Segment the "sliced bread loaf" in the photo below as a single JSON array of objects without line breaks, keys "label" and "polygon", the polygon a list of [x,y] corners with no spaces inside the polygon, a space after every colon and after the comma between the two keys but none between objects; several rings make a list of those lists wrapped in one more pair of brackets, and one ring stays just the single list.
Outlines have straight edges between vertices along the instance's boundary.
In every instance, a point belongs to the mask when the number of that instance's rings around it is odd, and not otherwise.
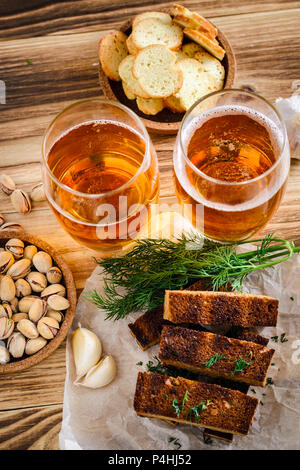
[{"label": "sliced bread loaf", "polygon": [[139,109],[141,111],[145,114],[150,115],[155,115],[161,111],[162,111],[164,107],[164,103],[162,99],[158,98],[159,99],[146,99],[138,97],[137,97],[136,101]]},{"label": "sliced bread loaf", "polygon": [[195,53],[198,52],[203,52],[206,50],[198,44],[197,44],[194,42],[190,42],[185,44],[184,44],[181,49],[186,56],[186,57],[193,58]]},{"label": "sliced bread loaf", "polygon": [[172,23],[172,19],[170,15],[166,13],[153,11],[154,12],[145,12],[138,15],[134,18],[132,25],[133,29],[141,20],[148,18],[156,18],[160,19],[163,23],[171,25],[170,24]]},{"label": "sliced bread loaf", "polygon": [[126,43],[127,37],[124,33],[120,31],[116,31],[108,34],[102,38],[99,44],[99,57],[102,68],[105,74],[111,79],[117,81],[121,80],[118,69],[121,62],[127,55],[128,51]]},{"label": "sliced bread loaf", "polygon": [[149,94],[144,90],[140,87],[138,80],[133,76],[132,71],[133,63],[134,65],[135,56],[129,54],[120,64],[119,69],[119,73],[121,78],[126,84],[126,89],[132,94],[139,97],[144,98],[150,98]]},{"label": "sliced bread loaf", "polygon": [[132,40],[132,34],[130,34],[126,41],[126,43],[128,50],[131,55],[135,55],[137,54],[139,50],[138,49],[134,44]]},{"label": "sliced bread loaf", "polygon": [[163,23],[160,19],[156,18],[146,18],[137,23],[132,32],[132,40],[134,44],[138,49],[142,49],[150,45],[157,44],[164,45],[170,49],[175,51],[179,49],[182,43],[183,37],[183,31],[178,25],[172,24],[171,25]]},{"label": "sliced bread loaf", "polygon": [[194,55],[194,59],[198,60],[202,66],[203,70],[210,73],[216,80],[217,82],[218,89],[222,89],[223,87],[225,75],[225,70],[223,66],[220,61],[208,53],[206,52],[198,52]]},{"label": "sliced bread loaf", "polygon": [[130,89],[125,81],[122,81],[122,84],[123,90],[126,96],[129,100],[133,100],[137,97],[136,96]]},{"label": "sliced bread loaf", "polygon": [[176,113],[183,113],[185,110],[181,104],[181,103],[180,99],[173,95],[164,99],[165,105],[165,106],[173,112]]},{"label": "sliced bread loaf", "polygon": [[223,59],[225,54],[225,50],[221,47],[217,40],[213,40],[201,32],[194,29],[188,28],[184,28],[184,33],[187,37],[201,46],[209,52],[220,60],[222,60]]},{"label": "sliced bread loaf", "polygon": [[206,19],[197,13],[196,12],[192,12],[188,9],[182,5],[174,4],[171,10],[171,13],[174,17],[174,21],[176,21],[175,18],[177,18],[177,23],[184,27],[189,27],[197,30],[206,32],[212,38],[216,37],[218,32],[216,28]]}]

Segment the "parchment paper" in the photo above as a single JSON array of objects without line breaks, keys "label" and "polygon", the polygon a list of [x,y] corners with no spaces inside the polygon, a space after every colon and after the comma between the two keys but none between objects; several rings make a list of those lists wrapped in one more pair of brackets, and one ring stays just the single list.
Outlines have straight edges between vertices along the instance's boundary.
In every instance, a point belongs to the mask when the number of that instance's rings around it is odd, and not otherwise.
[{"label": "parchment paper", "polygon": [[[278,297],[280,302],[280,314],[277,328],[265,328],[260,332],[269,337],[285,332],[289,342],[282,343],[270,341],[269,346],[276,350],[274,361],[275,365],[271,367],[268,375],[273,378],[274,384],[264,388],[252,387],[257,393],[248,392],[262,401],[258,408],[248,437],[235,436],[232,445],[213,438],[213,443],[209,445],[203,442],[203,429],[180,424],[175,428],[159,420],[138,417],[133,410],[133,400],[136,382],[137,372],[145,369],[135,364],[140,361],[145,363],[157,353],[158,345],[145,352],[138,347],[127,326],[129,322],[134,320],[139,314],[114,322],[109,320],[104,321],[105,315],[80,295],[73,328],[77,327],[78,323],[94,331],[101,339],[105,353],[111,353],[117,361],[118,371],[117,378],[107,387],[96,390],[87,389],[73,385],[75,374],[69,335],[67,344],[66,377],[62,428],[59,437],[61,449],[74,449],[141,450],[145,449],[160,450],[171,450],[175,447],[167,441],[170,436],[178,438],[183,449],[300,449],[300,255],[294,255],[290,260],[273,268],[250,275],[244,284],[244,290]],[[86,283],[84,292],[96,289],[101,293],[102,287],[101,269],[97,267]]]}]

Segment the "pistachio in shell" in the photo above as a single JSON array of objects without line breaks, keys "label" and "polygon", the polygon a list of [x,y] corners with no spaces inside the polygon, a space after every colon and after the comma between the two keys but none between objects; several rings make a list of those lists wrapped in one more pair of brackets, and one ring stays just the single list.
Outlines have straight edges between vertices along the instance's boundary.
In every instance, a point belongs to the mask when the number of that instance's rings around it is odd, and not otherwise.
[{"label": "pistachio in shell", "polygon": [[7,347],[9,352],[12,357],[17,358],[21,358],[23,355],[25,350],[26,340],[22,333],[18,332],[14,332],[9,338],[7,343]]},{"label": "pistachio in shell", "polygon": [[39,272],[33,271],[27,275],[26,279],[29,283],[33,292],[38,293],[40,293],[46,288],[47,284],[47,280],[45,275]]},{"label": "pistachio in shell", "polygon": [[30,271],[31,262],[27,259],[21,259],[17,261],[8,269],[7,274],[13,278],[15,280],[26,277]]},{"label": "pistachio in shell", "polygon": [[18,306],[19,302],[17,298],[18,297],[14,297],[10,302],[10,305],[13,313],[17,313],[18,311]]},{"label": "pistachio in shell", "polygon": [[47,309],[47,302],[41,299],[36,299],[31,306],[28,313],[29,319],[35,323],[36,323],[44,316],[45,316]]},{"label": "pistachio in shell", "polygon": [[59,329],[59,324],[55,319],[48,317],[44,317],[39,320],[37,327],[39,334],[43,337],[48,340],[53,339],[56,335]]},{"label": "pistachio in shell", "polygon": [[15,297],[16,293],[16,289],[15,284],[13,280],[9,275],[6,275],[2,277],[0,285],[0,299],[4,302],[9,302]]},{"label": "pistachio in shell", "polygon": [[20,213],[25,214],[31,211],[31,204],[30,199],[27,193],[24,191],[20,189],[15,189],[11,194],[10,198],[13,205],[16,211]]},{"label": "pistachio in shell", "polygon": [[24,319],[28,319],[28,315],[27,313],[23,313],[19,312],[12,315],[12,320],[14,321],[15,325],[21,320]]},{"label": "pistachio in shell", "polygon": [[56,295],[51,295],[47,300],[48,305],[51,309],[59,311],[64,310],[66,310],[70,305],[69,300],[59,295],[55,294]]},{"label": "pistachio in shell", "polygon": [[42,349],[47,343],[47,340],[44,338],[40,336],[34,339],[29,339],[26,344],[25,349],[25,353],[28,355],[32,355],[36,353]]},{"label": "pistachio in shell", "polygon": [[13,255],[15,259],[19,259],[22,258],[24,251],[24,243],[23,241],[19,239],[14,238],[9,240],[8,240],[5,245],[5,250],[8,251],[13,254]]},{"label": "pistachio in shell", "polygon": [[24,229],[22,225],[16,222],[7,222],[0,226],[0,232],[13,231],[24,232]]},{"label": "pistachio in shell", "polygon": [[1,251],[0,254],[0,274],[2,274],[6,273],[8,269],[12,266],[15,260],[14,259],[14,255],[13,257],[12,253],[5,251]]},{"label": "pistachio in shell", "polygon": [[4,224],[5,220],[3,215],[0,213],[0,226]]},{"label": "pistachio in shell", "polygon": [[39,334],[36,327],[34,323],[28,319],[23,319],[19,321],[17,325],[17,330],[22,333],[25,337],[31,339],[36,338],[40,335]]},{"label": "pistachio in shell", "polygon": [[48,317],[53,318],[60,323],[64,320],[64,315],[59,311],[54,310],[50,308],[48,308],[46,315]]},{"label": "pistachio in shell", "polygon": [[37,252],[38,250],[36,246],[32,245],[28,245],[24,248],[24,252],[23,257],[27,259],[32,260],[34,256]]},{"label": "pistachio in shell", "polygon": [[61,271],[58,267],[54,266],[47,271],[46,275],[47,279],[50,284],[59,284],[62,278],[62,273]]},{"label": "pistachio in shell", "polygon": [[1,317],[0,320],[0,340],[2,340],[6,339],[13,333],[14,327],[14,322],[10,319],[3,317]]},{"label": "pistachio in shell", "polygon": [[16,280],[15,284],[16,288],[16,296],[19,297],[23,297],[30,296],[32,292],[31,286],[30,286],[29,282],[22,278],[21,278],[17,280]]},{"label": "pistachio in shell", "polygon": [[19,312],[26,313],[28,313],[30,309],[30,308],[36,299],[40,299],[38,298],[40,297],[31,295],[32,296],[23,297],[19,302]]},{"label": "pistachio in shell", "polygon": [[35,186],[32,190],[30,195],[31,199],[35,202],[41,202],[46,200],[43,183],[39,183],[39,184]]},{"label": "pistachio in shell", "polygon": [[51,256],[47,253],[43,251],[39,251],[34,255],[32,260],[33,264],[37,270],[38,271],[45,274],[51,268],[53,263],[52,260]]},{"label": "pistachio in shell", "polygon": [[16,187],[14,182],[12,178],[9,176],[5,174],[0,174],[0,188],[3,192],[3,193],[7,195],[11,195],[13,191],[14,191]]},{"label": "pistachio in shell", "polygon": [[44,298],[46,301],[50,295],[58,295],[64,297],[66,293],[66,290],[64,286],[60,284],[52,284],[47,287],[41,292],[41,298]]},{"label": "pistachio in shell", "polygon": [[12,318],[12,309],[10,305],[11,304],[5,303],[1,304],[0,305],[0,317],[11,318]]}]

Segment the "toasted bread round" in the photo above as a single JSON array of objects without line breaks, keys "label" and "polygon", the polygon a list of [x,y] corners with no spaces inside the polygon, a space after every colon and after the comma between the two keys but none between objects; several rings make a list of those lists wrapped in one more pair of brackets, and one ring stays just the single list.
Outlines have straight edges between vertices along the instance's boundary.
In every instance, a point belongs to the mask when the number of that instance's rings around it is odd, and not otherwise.
[{"label": "toasted bread round", "polygon": [[164,103],[166,107],[170,110],[175,113],[183,113],[185,110],[181,104],[180,99],[175,96],[172,95],[164,99]]},{"label": "toasted bread round", "polygon": [[132,55],[128,55],[120,64],[119,69],[119,73],[121,78],[126,84],[126,89],[132,94],[144,98],[150,98],[149,94],[146,93],[140,86],[137,80],[132,73],[132,69],[135,57]]},{"label": "toasted bread round", "polygon": [[183,37],[183,33],[182,29],[178,26],[174,24],[169,25],[164,23],[158,18],[146,18],[137,23],[133,30],[132,35],[132,40],[134,44],[138,49],[142,49],[150,45],[157,44],[166,46],[170,49],[175,51],[179,49],[182,43]]},{"label": "toasted bread round", "polygon": [[176,55],[165,46],[159,45],[151,45],[141,50],[135,58],[132,70],[133,74],[137,79],[142,89],[152,98],[164,98],[176,93],[180,88],[182,84],[182,74],[179,68],[175,68]]},{"label": "toasted bread round", "polygon": [[132,92],[128,86],[125,81],[122,81],[122,86],[124,93],[129,100],[133,100],[136,99],[136,95]]},{"label": "toasted bread round", "polygon": [[201,31],[205,32],[206,34],[212,38],[216,37],[218,32],[216,28],[205,18],[195,12],[192,12],[188,9],[182,5],[174,4],[171,9],[171,13],[174,17],[174,22],[177,16],[177,21],[181,26],[195,29]]},{"label": "toasted bread round", "polygon": [[222,89],[223,87],[225,75],[225,70],[220,61],[208,53],[206,52],[198,52],[194,55],[194,59],[198,60],[202,66],[203,70],[210,73],[216,80],[218,88],[218,89]]},{"label": "toasted bread round", "polygon": [[105,74],[111,79],[117,81],[121,80],[118,70],[119,66],[121,62],[127,55],[128,51],[126,43],[127,37],[123,32],[119,31],[114,32],[110,33],[103,37],[99,44],[99,57],[102,68]]},{"label": "toasted bread round", "polygon": [[222,60],[223,59],[225,54],[225,50],[221,47],[217,40],[213,40],[201,32],[190,28],[186,28],[183,30],[185,35],[201,46],[213,55],[220,60]]},{"label": "toasted bread round", "polygon": [[139,109],[141,111],[145,114],[150,115],[155,115],[161,111],[162,111],[164,107],[164,103],[162,99],[145,99],[138,97],[137,97],[136,101]]},{"label": "toasted bread round", "polygon": [[142,20],[148,18],[156,18],[160,19],[163,23],[171,25],[170,24],[172,23],[172,19],[170,15],[166,13],[161,12],[157,12],[153,11],[155,12],[145,12],[140,14],[135,17],[132,24],[132,28],[133,28]]},{"label": "toasted bread round", "polygon": [[194,42],[190,42],[185,44],[184,44],[181,49],[184,54],[189,58],[193,58],[195,53],[198,52],[205,52],[205,49],[198,44],[197,44]]},{"label": "toasted bread round", "polygon": [[195,59],[186,58],[176,63],[176,67],[182,71],[183,75],[183,84],[179,91],[175,96],[180,100],[181,105],[186,111],[199,99],[205,95],[217,90],[218,89],[216,80],[210,73],[203,71],[201,64]]},{"label": "toasted bread round", "polygon": [[135,55],[137,54],[139,50],[138,49],[134,44],[132,40],[132,34],[130,34],[126,41],[126,43],[128,50],[131,55]]}]

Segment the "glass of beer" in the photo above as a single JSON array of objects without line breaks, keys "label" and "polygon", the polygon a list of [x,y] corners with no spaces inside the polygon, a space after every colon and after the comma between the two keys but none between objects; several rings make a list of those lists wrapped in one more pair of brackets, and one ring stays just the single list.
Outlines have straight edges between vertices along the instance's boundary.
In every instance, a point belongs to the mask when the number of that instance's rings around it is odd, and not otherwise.
[{"label": "glass of beer", "polygon": [[195,227],[209,239],[224,242],[240,241],[248,238],[261,229],[274,214],[282,198],[288,175],[290,162],[289,147],[285,125],[277,110],[263,98],[253,93],[235,89],[229,89],[210,94],[196,102],[185,115],[178,133],[174,151],[174,173],[177,196],[185,216],[189,218]]},{"label": "glass of beer", "polygon": [[61,112],[48,127],[43,140],[43,177],[46,196],[57,218],[66,231],[78,242],[100,252],[104,257],[125,249],[138,234],[142,227],[148,220],[149,207],[157,202],[159,194],[159,178],[157,156],[144,125],[135,113],[121,104],[101,99],[87,99],[71,105]]}]

